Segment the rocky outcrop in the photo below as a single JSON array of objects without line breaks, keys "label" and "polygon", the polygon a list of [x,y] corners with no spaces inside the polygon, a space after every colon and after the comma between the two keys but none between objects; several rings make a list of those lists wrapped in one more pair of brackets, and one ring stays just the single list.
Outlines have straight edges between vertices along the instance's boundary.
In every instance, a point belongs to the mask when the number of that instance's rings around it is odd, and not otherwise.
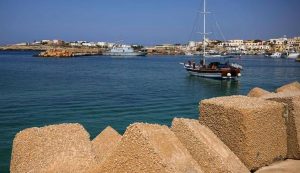
[{"label": "rocky outcrop", "polygon": [[68,50],[56,49],[51,49],[40,53],[38,56],[41,57],[73,57],[74,55],[74,53]]},{"label": "rocky outcrop", "polygon": [[92,173],[103,173],[107,172],[112,173],[123,173],[127,172],[138,173],[199,173],[203,172],[196,162],[174,134],[167,126],[163,126],[150,124],[137,123],[129,126],[127,129],[115,151],[101,164],[90,171]]},{"label": "rocky outcrop", "polygon": [[288,153],[287,157],[291,159],[300,159],[300,91],[298,92],[291,92],[275,93],[263,96],[262,98],[279,102],[285,104],[285,109],[286,107],[285,113],[286,119],[287,135],[287,139]]},{"label": "rocky outcrop", "polygon": [[274,162],[274,160],[280,160],[286,158],[287,150],[287,138],[284,114],[285,110],[283,104],[258,98],[252,98],[244,96],[232,96],[228,97],[221,97],[209,99],[201,101],[201,112],[200,123],[206,125],[233,151],[250,170],[255,170],[263,166],[268,165]]},{"label": "rocky outcrop", "polygon": [[297,80],[296,82],[291,83],[283,86],[277,89],[276,90],[277,93],[282,92],[295,92],[300,91],[300,84]]},{"label": "rocky outcrop", "polygon": [[284,161],[275,163],[269,166],[265,167],[262,168],[255,172],[256,173],[299,173],[300,171],[300,160],[286,160]]},{"label": "rocky outcrop", "polygon": [[172,127],[171,129],[191,154],[194,159],[196,160],[203,170],[204,172],[221,173],[246,173],[250,171],[247,168],[240,160],[220,139],[208,128],[200,124],[198,120],[181,119],[175,118],[172,123]]},{"label": "rocky outcrop", "polygon": [[110,126],[106,128],[92,141],[92,148],[94,155],[98,165],[100,163],[111,154],[119,143],[122,137],[120,134],[111,127]]},{"label": "rocky outcrop", "polygon": [[90,137],[86,130],[80,124],[63,124],[59,125],[53,125],[40,128],[32,128],[26,129],[18,133],[13,141],[13,145],[11,165],[10,169],[11,173],[37,172],[41,173],[50,172],[63,172],[78,173],[85,172],[89,167],[95,163],[91,145],[89,137]]},{"label": "rocky outcrop", "polygon": [[269,94],[271,93],[267,91],[258,87],[256,87],[251,90],[249,92],[247,96],[250,97],[261,97],[265,95]]}]

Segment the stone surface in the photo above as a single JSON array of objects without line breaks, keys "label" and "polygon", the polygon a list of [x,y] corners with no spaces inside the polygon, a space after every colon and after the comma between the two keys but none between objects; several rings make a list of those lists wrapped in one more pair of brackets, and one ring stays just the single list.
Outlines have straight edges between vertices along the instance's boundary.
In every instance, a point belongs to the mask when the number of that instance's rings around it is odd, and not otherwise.
[{"label": "stone surface", "polygon": [[22,131],[17,134],[13,142],[12,157],[10,171],[13,173],[36,172],[42,173],[47,172],[83,172],[89,168],[90,166],[94,164],[94,156],[92,153],[91,143],[89,137],[90,137],[86,130],[80,124],[63,124],[59,125],[53,125],[40,128],[30,128]]},{"label": "stone surface", "polygon": [[285,104],[287,109],[286,112],[286,122],[288,138],[287,145],[288,143],[288,153],[287,157],[293,159],[300,159],[300,92],[285,92],[283,93],[275,93],[266,95],[261,98],[264,98],[270,100],[276,101]]},{"label": "stone surface", "polygon": [[98,173],[102,172],[123,173],[127,172],[134,173],[200,173],[202,170],[173,132],[166,126],[155,125],[139,123],[136,123],[128,127],[120,143],[111,155],[100,165],[99,165],[89,172]]},{"label": "stone surface", "polygon": [[286,161],[277,162],[269,166],[265,167],[262,168],[255,172],[256,173],[300,173],[300,160],[284,160]]},{"label": "stone surface", "polygon": [[100,133],[92,142],[92,148],[94,155],[95,153],[95,158],[98,164],[102,162],[105,158],[107,158],[116,147],[120,141],[122,137],[120,134],[111,127],[109,126]]},{"label": "stone surface", "polygon": [[200,165],[204,172],[209,173],[209,172],[214,173],[244,173],[251,172],[247,168],[239,159],[219,138],[208,128],[200,124],[198,120],[181,119],[175,118],[172,123],[172,127],[171,129],[175,134],[178,138],[188,150],[192,156],[198,163]]},{"label": "stone surface", "polygon": [[267,94],[270,94],[270,92],[260,88],[256,87],[251,90],[249,92],[247,96],[252,97],[260,97]]},{"label": "stone surface", "polygon": [[273,163],[274,161],[286,158],[287,150],[287,138],[284,114],[284,104],[273,101],[270,101],[262,99],[243,96],[231,96],[229,97],[221,97],[204,100],[201,103],[200,110],[201,112],[200,123],[205,125],[211,129],[242,161],[248,168],[250,170],[255,170],[263,166]]},{"label": "stone surface", "polygon": [[285,85],[277,89],[276,90],[277,93],[282,92],[287,92],[300,91],[300,83],[297,81],[294,82],[286,85]]},{"label": "stone surface", "polygon": [[74,55],[74,53],[68,50],[60,49],[51,49],[40,53],[39,56],[42,57],[73,57]]}]

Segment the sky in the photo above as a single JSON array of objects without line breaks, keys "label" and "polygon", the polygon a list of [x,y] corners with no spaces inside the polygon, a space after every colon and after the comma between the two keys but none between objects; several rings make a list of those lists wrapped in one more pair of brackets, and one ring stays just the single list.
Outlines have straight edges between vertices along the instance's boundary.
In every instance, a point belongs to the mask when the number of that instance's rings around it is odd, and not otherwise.
[{"label": "sky", "polygon": [[[203,0],[70,0],[66,1],[60,0],[0,0],[0,44],[10,44],[22,42],[32,42],[33,40],[52,39],[60,39],[68,41],[84,40],[89,41],[101,41],[114,42],[122,40],[126,43],[131,44],[135,44],[152,45],[166,43],[185,43],[191,40],[200,40],[201,36],[195,33],[202,31],[202,18],[200,18],[198,11],[202,9]],[[288,37],[300,36],[300,0],[207,0],[207,7],[211,13],[208,18],[208,30],[214,33],[209,36],[212,39],[268,39],[281,37],[285,35]]]}]

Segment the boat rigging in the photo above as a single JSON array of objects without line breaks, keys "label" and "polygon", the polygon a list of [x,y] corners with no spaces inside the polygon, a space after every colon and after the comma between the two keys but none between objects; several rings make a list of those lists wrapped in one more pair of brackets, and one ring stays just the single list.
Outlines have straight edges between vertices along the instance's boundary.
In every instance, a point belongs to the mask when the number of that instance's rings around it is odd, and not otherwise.
[{"label": "boat rigging", "polygon": [[[219,79],[236,79],[241,76],[241,74],[242,66],[238,64],[230,64],[228,60],[228,59],[233,57],[234,56],[213,55],[211,55],[207,54],[206,49],[206,39],[208,38],[205,36],[211,33],[206,32],[206,15],[210,13],[211,12],[206,11],[206,0],[204,0],[203,7],[203,12],[201,12],[203,15],[203,33],[201,33],[203,36],[203,43],[202,41],[203,48],[203,52],[202,59],[198,65],[194,62],[188,61],[187,63],[183,63],[183,65],[187,72],[188,72],[192,75],[202,77],[212,78]],[[210,58],[208,57],[218,57],[223,58],[227,60],[226,63],[216,62],[209,63],[207,66],[206,62],[206,58]]]}]

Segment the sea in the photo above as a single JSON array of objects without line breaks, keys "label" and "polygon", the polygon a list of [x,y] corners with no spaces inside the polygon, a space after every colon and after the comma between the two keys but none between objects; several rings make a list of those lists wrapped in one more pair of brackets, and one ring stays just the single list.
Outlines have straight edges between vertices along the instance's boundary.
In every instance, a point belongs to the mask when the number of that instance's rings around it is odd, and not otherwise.
[{"label": "sea", "polygon": [[[180,63],[192,60],[199,62],[199,57],[171,56],[119,57],[94,56],[70,58],[40,58],[32,56],[38,52],[24,51],[1,51],[0,56],[0,172],[5,173],[9,172],[9,168],[13,139],[18,132],[24,129],[32,127],[40,127],[53,124],[66,123],[81,123],[89,133],[92,139],[106,127],[111,126],[123,135],[127,126],[135,122],[143,122],[170,125],[174,117],[181,117],[199,119],[199,102],[204,99],[221,96],[238,95],[246,95],[252,88],[257,86],[269,91],[273,91],[284,84],[300,80],[300,63],[287,59],[273,59],[260,56],[244,56],[229,60],[243,65],[242,77],[235,81],[225,80],[214,80],[191,76],[185,71]],[[219,61],[219,59],[210,59],[207,61]]]}]

